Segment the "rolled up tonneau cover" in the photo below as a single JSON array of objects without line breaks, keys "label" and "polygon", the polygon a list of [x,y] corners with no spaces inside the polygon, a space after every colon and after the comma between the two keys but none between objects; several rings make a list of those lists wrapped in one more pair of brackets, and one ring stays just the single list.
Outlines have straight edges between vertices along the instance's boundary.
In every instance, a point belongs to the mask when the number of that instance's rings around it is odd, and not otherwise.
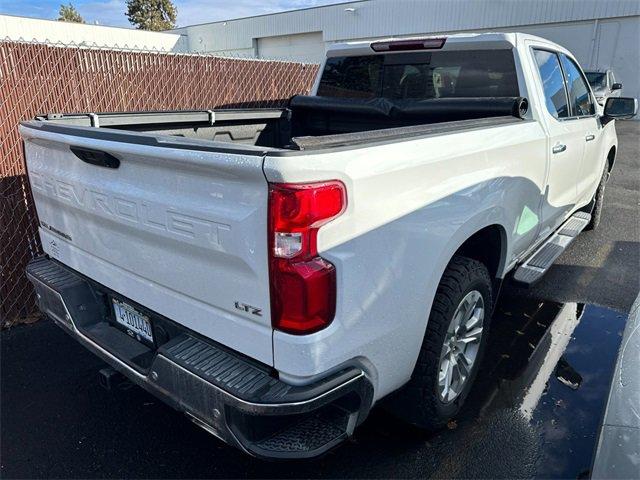
[{"label": "rolled up tonneau cover", "polygon": [[364,99],[324,97],[299,95],[292,98],[289,105],[292,111],[302,113],[309,110],[326,112],[345,113],[378,117],[387,117],[395,119],[412,119],[419,118],[428,122],[512,115],[520,118],[526,114],[527,106],[527,100],[523,97],[460,97],[427,99],[393,100],[384,98]]}]

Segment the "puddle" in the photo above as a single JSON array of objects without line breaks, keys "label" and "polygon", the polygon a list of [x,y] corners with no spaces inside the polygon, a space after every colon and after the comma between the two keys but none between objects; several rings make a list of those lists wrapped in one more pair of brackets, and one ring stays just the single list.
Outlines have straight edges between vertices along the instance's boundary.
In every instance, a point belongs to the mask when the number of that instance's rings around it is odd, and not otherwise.
[{"label": "puddle", "polygon": [[[627,316],[606,308],[574,303],[565,304],[508,298],[503,299],[494,317],[490,344],[478,379],[479,383],[469,399],[469,407],[461,421],[458,435],[476,437],[462,439],[465,450],[472,452],[471,456],[464,454],[452,475],[462,477],[485,477],[588,478],[608,395],[612,375]],[[431,440],[438,443],[437,437]]]}]

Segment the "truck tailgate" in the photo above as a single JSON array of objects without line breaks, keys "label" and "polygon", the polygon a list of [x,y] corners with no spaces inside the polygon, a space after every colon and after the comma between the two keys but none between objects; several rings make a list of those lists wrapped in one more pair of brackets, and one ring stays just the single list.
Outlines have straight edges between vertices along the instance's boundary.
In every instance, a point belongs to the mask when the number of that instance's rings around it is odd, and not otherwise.
[{"label": "truck tailgate", "polygon": [[[272,364],[272,334],[269,307],[269,282],[267,252],[267,184],[262,170],[263,156],[259,150],[240,153],[225,149],[216,150],[182,140],[109,130],[78,127],[48,128],[40,122],[27,122],[21,126],[28,171],[40,224],[40,232],[45,252],[65,264],[130,299],[195,331],[267,364]],[[119,166],[101,166],[101,153],[95,155],[86,149],[107,153],[119,161]]]}]

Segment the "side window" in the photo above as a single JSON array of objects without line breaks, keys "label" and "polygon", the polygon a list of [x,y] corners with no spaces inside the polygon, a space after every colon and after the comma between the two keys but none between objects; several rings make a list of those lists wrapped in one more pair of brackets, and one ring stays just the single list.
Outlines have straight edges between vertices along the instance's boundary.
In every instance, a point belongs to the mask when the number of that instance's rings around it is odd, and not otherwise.
[{"label": "side window", "polygon": [[614,82],[615,84],[615,78],[613,72],[609,71],[608,73],[609,79],[609,87],[610,89]]},{"label": "side window", "polygon": [[555,118],[564,118],[569,117],[568,103],[567,98],[562,71],[558,57],[555,53],[544,50],[534,50],[534,54],[542,82],[547,109]]},{"label": "side window", "polygon": [[593,115],[595,111],[594,105],[590,93],[588,85],[579,68],[574,61],[563,54],[560,54],[567,81],[567,87],[569,95],[569,99],[573,116],[582,116]]}]

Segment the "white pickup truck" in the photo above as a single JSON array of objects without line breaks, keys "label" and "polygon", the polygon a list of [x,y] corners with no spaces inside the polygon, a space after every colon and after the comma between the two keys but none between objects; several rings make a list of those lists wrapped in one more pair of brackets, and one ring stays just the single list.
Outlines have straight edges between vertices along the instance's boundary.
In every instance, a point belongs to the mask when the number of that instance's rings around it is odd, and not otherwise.
[{"label": "white pickup truck", "polygon": [[503,279],[530,285],[538,279],[581,230],[598,226],[605,185],[617,155],[615,119],[635,116],[636,99],[612,98],[600,108],[574,56],[559,45],[520,33],[488,33],[350,43],[331,46],[311,95],[294,97],[287,108],[133,113],[48,114],[20,125],[45,255],[32,261],[26,270],[37,291],[42,311],[115,369],[186,414],[201,427],[252,455],[267,458],[301,458],[321,454],[351,435],[378,401],[409,422],[424,428],[438,428],[458,413],[471,387],[485,347],[492,313]]}]

